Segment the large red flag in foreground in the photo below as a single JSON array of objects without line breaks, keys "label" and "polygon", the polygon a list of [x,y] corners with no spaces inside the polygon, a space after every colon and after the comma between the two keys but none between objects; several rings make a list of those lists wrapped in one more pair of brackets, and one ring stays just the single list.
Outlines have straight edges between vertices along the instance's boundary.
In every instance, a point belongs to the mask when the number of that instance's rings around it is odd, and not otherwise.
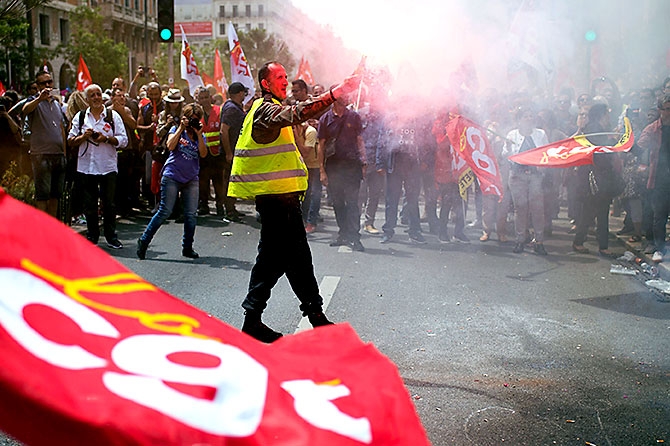
[{"label": "large red flag in foreground", "polygon": [[144,281],[55,219],[9,197],[0,188],[0,358],[0,429],[31,445],[350,445],[428,445],[427,438],[395,366],[370,344],[363,344],[349,325],[339,324],[285,337],[267,346]]},{"label": "large red flag in foreground", "polygon": [[76,91],[82,91],[88,86],[92,84],[92,79],[90,73],[86,64],[81,54],[80,55],[77,72]]},{"label": "large red flag in foreground", "polygon": [[634,137],[629,119],[624,117],[624,131],[617,142],[612,146],[597,146],[593,144],[583,135],[566,139],[520,153],[509,157],[509,160],[520,164],[545,167],[555,167],[559,168],[570,167],[589,164],[593,164],[593,153],[625,152],[631,149],[634,143]]},{"label": "large red flag in foreground", "polygon": [[486,131],[476,124],[460,115],[455,115],[447,124],[447,134],[451,144],[458,156],[465,161],[472,170],[479,181],[481,189],[484,194],[496,195],[502,198],[503,192],[502,179],[495,155],[486,136]]},{"label": "large red flag in foreground", "polygon": [[1,80],[0,83],[0,96],[5,94],[6,90],[3,83],[2,82]]}]

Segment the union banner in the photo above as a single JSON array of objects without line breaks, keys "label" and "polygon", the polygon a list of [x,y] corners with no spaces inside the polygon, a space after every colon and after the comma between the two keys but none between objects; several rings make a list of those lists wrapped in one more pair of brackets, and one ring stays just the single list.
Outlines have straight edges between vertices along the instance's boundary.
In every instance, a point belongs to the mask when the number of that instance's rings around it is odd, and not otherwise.
[{"label": "union banner", "polygon": [[593,153],[625,152],[631,149],[634,143],[634,137],[629,119],[626,117],[624,120],[624,130],[616,143],[611,146],[600,146],[592,144],[588,139],[588,135],[582,135],[569,138],[511,156],[508,159],[519,164],[534,166],[560,168],[580,166],[581,165],[593,164]]},{"label": "union banner", "polygon": [[[502,179],[495,155],[486,136],[486,131],[471,121],[460,115],[455,115],[449,121],[446,128],[449,141],[458,157],[466,162],[479,181],[482,193],[502,197],[503,193]],[[475,180],[471,178],[470,184]]]},{"label": "union banner", "polygon": [[143,280],[84,238],[48,215],[12,199],[0,188],[0,357],[0,429],[29,445],[428,445],[428,440],[395,365],[370,344],[364,344],[346,322],[285,337],[270,345],[263,344]]}]

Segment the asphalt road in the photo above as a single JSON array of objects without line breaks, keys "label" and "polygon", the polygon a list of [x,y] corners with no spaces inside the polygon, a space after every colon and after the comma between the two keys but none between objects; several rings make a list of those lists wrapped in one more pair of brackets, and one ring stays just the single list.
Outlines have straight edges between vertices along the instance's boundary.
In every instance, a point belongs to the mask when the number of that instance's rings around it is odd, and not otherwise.
[{"label": "asphalt road", "polygon": [[[364,253],[327,246],[336,233],[331,210],[324,209],[325,222],[310,238],[317,277],[328,300],[327,315],[334,321],[350,323],[364,341],[373,343],[396,364],[433,445],[655,445],[670,440],[670,303],[659,293],[650,291],[640,277],[609,274],[612,260],[571,252],[566,220],[559,220],[553,236],[545,242],[549,255],[543,258],[532,253],[512,254],[512,243],[478,242],[479,230],[467,229],[471,244],[440,244],[435,236],[427,235],[427,245],[412,245],[400,226],[392,244],[381,245],[378,237],[363,235]],[[202,257],[194,261],[180,256],[181,225],[171,222],[160,229],[143,262],[136,259],[134,243],[148,221],[146,217],[119,220],[118,231],[124,250],[109,252],[130,269],[174,295],[239,328],[243,319],[241,306],[256,251],[259,230],[250,205],[241,206],[249,213],[244,222],[226,225],[214,216],[199,218],[195,247]],[[297,302],[284,278],[275,289],[264,319],[269,326],[290,335],[302,323]],[[622,253],[626,248],[614,239],[610,248]],[[592,236],[586,245],[596,250]]]}]

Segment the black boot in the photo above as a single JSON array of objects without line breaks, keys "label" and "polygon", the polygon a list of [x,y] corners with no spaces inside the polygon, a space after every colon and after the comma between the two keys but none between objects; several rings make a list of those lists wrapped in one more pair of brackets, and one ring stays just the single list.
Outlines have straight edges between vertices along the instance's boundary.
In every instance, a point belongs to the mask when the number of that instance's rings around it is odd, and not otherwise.
[{"label": "black boot", "polygon": [[282,334],[273,330],[261,322],[261,313],[246,311],[244,323],[241,331],[264,343],[271,343],[277,340],[283,336]]},{"label": "black boot", "polygon": [[187,248],[185,246],[182,250],[182,256],[187,257],[193,259],[197,259],[199,258],[199,254],[195,251],[194,251],[192,247],[191,248]]},{"label": "black boot", "polygon": [[332,325],[334,322],[329,321],[323,312],[324,311],[318,311],[316,312],[308,313],[307,316],[309,320],[313,327],[317,327],[327,325]]},{"label": "black boot", "polygon": [[145,259],[148,246],[148,243],[140,239],[138,239],[137,244],[137,248],[136,252],[137,256],[140,260],[144,260]]}]

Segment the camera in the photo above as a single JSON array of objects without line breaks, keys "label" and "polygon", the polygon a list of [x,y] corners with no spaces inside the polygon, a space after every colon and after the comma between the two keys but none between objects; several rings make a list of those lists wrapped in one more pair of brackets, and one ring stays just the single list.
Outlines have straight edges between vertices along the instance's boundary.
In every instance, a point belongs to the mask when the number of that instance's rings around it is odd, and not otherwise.
[{"label": "camera", "polygon": [[91,136],[94,140],[95,139],[99,138],[100,134],[99,132],[93,132]]},{"label": "camera", "polygon": [[202,129],[202,125],[199,118],[195,117],[190,117],[189,120],[188,125],[192,128],[198,130]]}]

